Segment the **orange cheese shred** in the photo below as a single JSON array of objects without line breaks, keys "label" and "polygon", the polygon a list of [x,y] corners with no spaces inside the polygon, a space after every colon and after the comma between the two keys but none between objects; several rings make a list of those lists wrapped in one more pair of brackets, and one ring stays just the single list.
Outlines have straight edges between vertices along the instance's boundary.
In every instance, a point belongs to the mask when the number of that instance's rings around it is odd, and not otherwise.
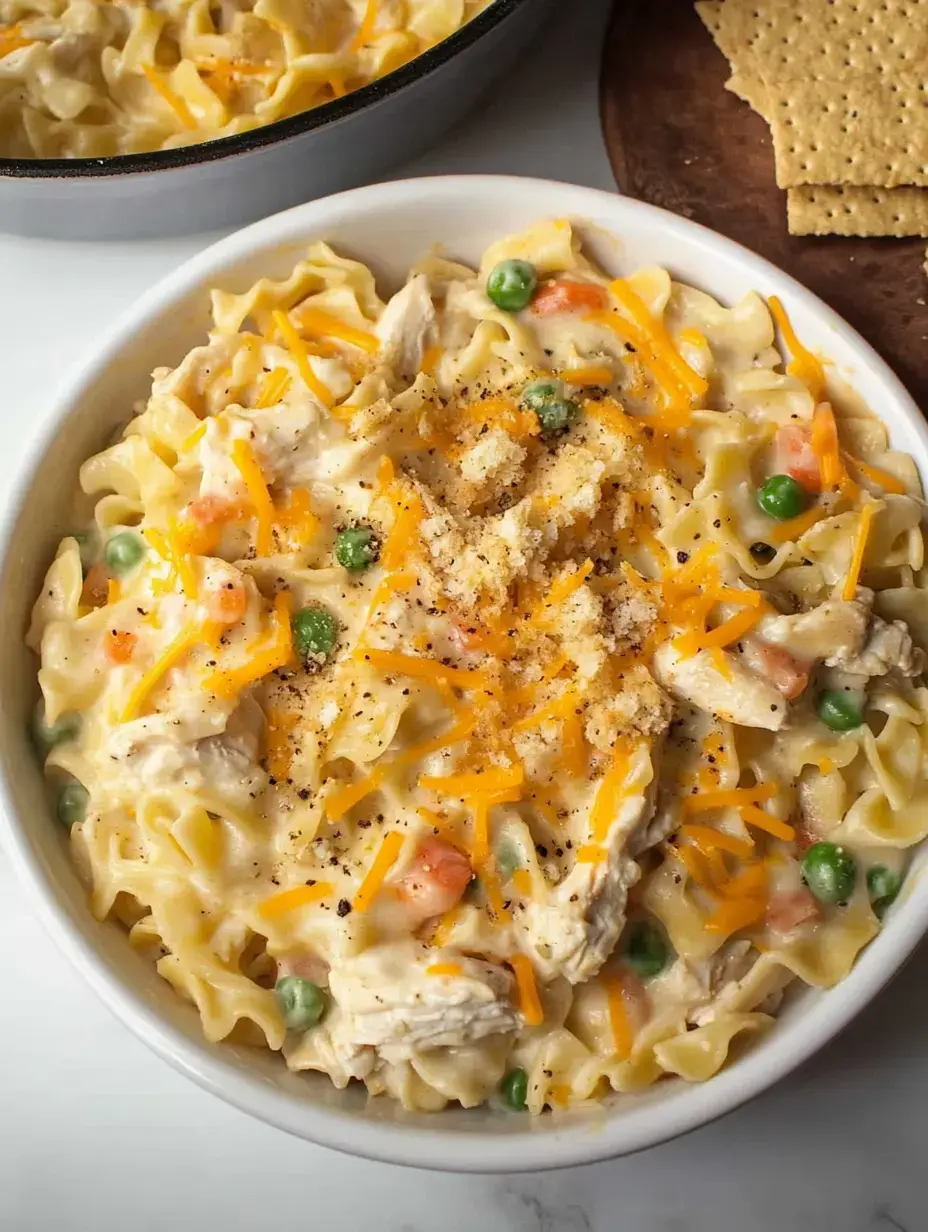
[{"label": "orange cheese shred", "polygon": [[749,607],[738,613],[710,631],[704,633],[694,632],[687,632],[673,639],[672,645],[682,656],[690,656],[702,649],[723,648],[735,642],[750,630],[761,618],[768,608],[768,604],[762,604],[755,607]]},{"label": "orange cheese shred", "polygon": [[518,763],[509,767],[492,767],[482,773],[463,774],[448,776],[424,776],[419,779],[419,786],[425,790],[431,790],[441,794],[464,798],[466,797],[505,792],[509,789],[521,787],[524,782],[524,768]]},{"label": "orange cheese shred", "polygon": [[259,641],[250,651],[244,665],[230,670],[218,670],[209,674],[204,681],[205,687],[216,696],[229,699],[236,696],[245,688],[287,664],[292,657],[292,639],[290,617],[290,597],[288,592],[282,592],[275,597],[271,628],[267,636]]},{"label": "orange cheese shred", "polygon": [[524,898],[531,898],[533,890],[532,878],[530,872],[526,869],[522,868],[518,868],[513,871],[511,878],[513,885],[519,894]]},{"label": "orange cheese shred", "polygon": [[368,795],[379,789],[389,773],[420,760],[431,753],[453,745],[468,737],[476,725],[476,718],[473,714],[464,716],[445,733],[416,745],[411,746],[387,764],[378,767],[362,780],[332,791],[326,800],[326,813],[330,819],[337,820]]},{"label": "orange cheese shred", "polygon": [[121,715],[121,722],[129,722],[138,717],[150,695],[171,669],[179,663],[194,646],[204,638],[204,625],[192,624],[181,631],[166,648],[160,657],[144,674],[132,690]]},{"label": "orange cheese shred", "polygon": [[630,754],[628,748],[617,744],[610,768],[603,777],[590,813],[590,830],[593,841],[600,844],[604,842],[613,823],[622,798],[623,789],[630,770]]},{"label": "orange cheese shred", "polygon": [[616,376],[610,367],[603,365],[571,369],[566,369],[559,374],[562,380],[571,385],[580,387],[595,386],[604,387],[610,385]]},{"label": "orange cheese shred", "polygon": [[576,850],[576,859],[577,863],[596,865],[603,862],[607,858],[607,854],[604,848],[600,846],[592,844],[585,844],[580,846]]},{"label": "orange cheese shred", "polygon": [[620,977],[614,974],[604,974],[601,979],[606,995],[610,1026],[612,1034],[615,1054],[619,1060],[626,1060],[630,1055],[633,1047],[634,1037],[625,1001],[624,989]]},{"label": "orange cheese shred", "polygon": [[337,339],[373,355],[377,353],[380,347],[379,339],[371,332],[351,326],[333,315],[316,308],[309,307],[298,310],[298,323],[301,331],[313,337]]},{"label": "orange cheese shred", "polygon": [[362,660],[386,674],[406,675],[413,678],[437,682],[443,679],[464,689],[482,689],[486,687],[486,679],[483,673],[477,669],[451,668],[436,660],[425,657],[407,655],[401,652],[388,651],[358,646],[352,654],[355,659]]},{"label": "orange cheese shred", "polygon": [[842,589],[842,599],[848,603],[854,598],[862,569],[872,522],[875,511],[875,504],[869,503],[862,507],[860,514],[860,519],[853,550],[851,564]]},{"label": "orange cheese shred", "polygon": [[258,557],[270,556],[273,546],[273,528],[275,512],[272,500],[259,465],[249,442],[242,439],[237,439],[233,442],[231,452],[232,460],[242,476],[248,495],[254,509],[257,523],[255,546]]},{"label": "orange cheese shred", "polygon": [[773,836],[786,842],[791,842],[795,840],[796,834],[794,827],[774,817],[764,810],[754,805],[749,804],[741,807],[739,811],[745,823],[765,831]]},{"label": "orange cheese shred", "polygon": [[906,490],[905,485],[897,477],[882,469],[873,466],[847,454],[843,454],[844,459],[854,467],[867,479],[888,493],[900,495],[905,494]]},{"label": "orange cheese shred", "polygon": [[526,1024],[530,1026],[538,1026],[544,1021],[544,1013],[538,993],[532,963],[525,954],[514,954],[507,961],[515,976],[519,997],[520,1009]]},{"label": "orange cheese shred", "polygon": [[448,977],[453,977],[462,974],[463,969],[460,963],[449,961],[434,963],[426,968],[426,974],[430,976],[439,977],[443,976]]},{"label": "orange cheese shred", "polygon": [[817,404],[822,398],[825,391],[825,376],[823,367],[818,358],[802,345],[796,335],[789,318],[778,296],[769,296],[768,302],[771,313],[792,356],[792,361],[787,365],[786,372],[800,380],[806,385]]},{"label": "orange cheese shred", "polygon": [[292,380],[288,371],[282,367],[276,367],[265,376],[259,389],[256,404],[256,409],[265,409],[277,405],[283,398],[290,387]]},{"label": "orange cheese shred", "polygon": [[354,898],[353,910],[363,913],[368,909],[393,865],[396,861],[403,847],[404,837],[399,831],[393,830],[385,835],[375,858]]},{"label": "orange cheese shred", "polygon": [[186,101],[170,88],[161,73],[152,64],[141,64],[142,71],[149,83],[176,114],[186,130],[196,130],[197,123]]},{"label": "orange cheese shred", "polygon": [[821,506],[816,505],[794,518],[785,521],[776,526],[772,526],[766,534],[766,539],[771,545],[778,547],[788,542],[795,542],[818,522],[827,516],[827,511]]},{"label": "orange cheese shred", "polygon": [[262,919],[270,920],[305,906],[322,900],[330,895],[333,889],[331,883],[317,882],[311,885],[303,885],[276,893],[261,901],[257,908],[257,913]]},{"label": "orange cheese shred", "polygon": [[774,783],[766,782],[749,787],[701,792],[683,797],[683,807],[685,812],[700,812],[718,808],[733,807],[737,808],[773,798],[780,793]]},{"label": "orange cheese shred", "polygon": [[766,913],[766,901],[762,898],[747,898],[722,902],[714,913],[705,919],[703,926],[705,931],[728,936],[742,929],[758,923],[763,920]]},{"label": "orange cheese shred", "polygon": [[679,832],[682,837],[695,844],[704,855],[715,849],[727,852],[741,859],[750,858],[754,846],[752,841],[738,838],[708,826],[689,823],[683,825]]},{"label": "orange cheese shred", "polygon": [[331,411],[334,405],[334,397],[331,391],[315,374],[309,362],[308,354],[301,338],[286,314],[281,309],[275,309],[272,314],[272,318],[288,350],[294,358],[301,377],[305,385],[324,406]]}]

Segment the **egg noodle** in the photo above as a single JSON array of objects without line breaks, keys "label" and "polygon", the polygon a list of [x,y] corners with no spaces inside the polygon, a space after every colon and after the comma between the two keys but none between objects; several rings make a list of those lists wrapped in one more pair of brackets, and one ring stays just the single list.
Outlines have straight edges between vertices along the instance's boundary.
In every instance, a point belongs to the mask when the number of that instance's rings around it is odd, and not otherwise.
[{"label": "egg noodle", "polygon": [[[561,219],[492,245],[479,272],[432,254],[384,304],[369,268],[316,242],[282,282],[264,278],[245,292],[213,291],[213,332],[175,368],[155,371],[151,395],[118,441],[81,467],[82,531],[63,540],[35,606],[28,644],[41,655],[39,732],[48,774],[97,918],[114,917],[178,995],[196,1004],[206,1036],[280,1049],[290,1069],[323,1071],[340,1088],[353,1079],[422,1111],[498,1098],[536,1113],[643,1088],[665,1075],[709,1079],[739,1044],[769,1027],[789,980],[827,988],[844,978],[900,888],[907,850],[928,832],[928,692],[921,681],[927,632],[920,483],[911,457],[889,449],[884,426],[832,380],[795,334],[782,305],[751,293],[730,309],[654,267],[613,282],[584,256],[577,230]],[[777,349],[772,309],[788,348]]]},{"label": "egg noodle", "polygon": [[0,0],[0,156],[26,158],[94,158],[172,148],[240,133],[311,109],[381,78],[453,34],[492,1],[483,0],[167,0]]}]

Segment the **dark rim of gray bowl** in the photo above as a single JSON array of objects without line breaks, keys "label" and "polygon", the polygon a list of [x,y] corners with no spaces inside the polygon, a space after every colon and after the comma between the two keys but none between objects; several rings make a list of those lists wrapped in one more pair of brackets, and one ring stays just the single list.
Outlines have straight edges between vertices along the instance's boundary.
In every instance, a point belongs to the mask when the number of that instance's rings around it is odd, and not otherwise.
[{"label": "dark rim of gray bowl", "polygon": [[461,52],[472,46],[512,15],[516,9],[534,0],[497,0],[457,32],[386,76],[346,95],[290,117],[257,128],[248,132],[167,150],[99,158],[20,159],[0,157],[0,177],[43,179],[64,177],[72,179],[152,172],[193,166],[257,150],[344,120],[393,95],[442,68]]}]

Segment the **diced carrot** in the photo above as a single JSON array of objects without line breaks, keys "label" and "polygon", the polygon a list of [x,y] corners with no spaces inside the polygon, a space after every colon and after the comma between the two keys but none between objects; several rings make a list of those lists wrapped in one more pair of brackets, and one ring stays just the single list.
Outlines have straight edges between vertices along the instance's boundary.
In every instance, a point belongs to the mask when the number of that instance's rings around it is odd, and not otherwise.
[{"label": "diced carrot", "polygon": [[810,678],[809,666],[796,658],[781,647],[757,639],[751,644],[757,653],[761,672],[786,699],[791,701],[801,696],[808,686]]},{"label": "diced carrot", "polygon": [[248,604],[246,587],[240,579],[226,578],[219,586],[209,591],[207,603],[210,618],[220,624],[229,625],[237,623],[244,617]]},{"label": "diced carrot", "polygon": [[796,480],[809,492],[818,493],[821,488],[821,469],[819,460],[812,447],[812,437],[811,426],[790,423],[779,428],[775,440],[775,469],[777,473],[789,475]]},{"label": "diced carrot", "polygon": [[423,839],[409,868],[399,884],[399,891],[415,926],[430,918],[443,915],[459,902],[474,874],[469,859],[453,845],[439,838],[430,836]]},{"label": "diced carrot", "polygon": [[543,317],[578,311],[603,311],[608,305],[608,294],[604,288],[596,284],[563,278],[542,285],[534,296],[531,305],[532,315]]},{"label": "diced carrot", "polygon": [[130,632],[110,630],[106,633],[104,646],[107,659],[114,664],[125,664],[131,660],[137,640],[137,636]]},{"label": "diced carrot", "polygon": [[227,522],[240,519],[243,515],[240,506],[224,497],[213,495],[206,495],[196,499],[189,504],[188,511],[191,517],[202,526],[211,525],[220,525]]},{"label": "diced carrot", "polygon": [[84,580],[81,597],[81,601],[85,606],[96,607],[102,606],[108,601],[109,583],[109,578],[107,570],[104,564],[98,561],[91,566]]},{"label": "diced carrot", "polygon": [[817,902],[809,890],[802,889],[794,891],[779,891],[772,894],[768,902],[766,914],[766,922],[771,928],[780,933],[788,933],[802,924],[818,919],[820,914]]}]

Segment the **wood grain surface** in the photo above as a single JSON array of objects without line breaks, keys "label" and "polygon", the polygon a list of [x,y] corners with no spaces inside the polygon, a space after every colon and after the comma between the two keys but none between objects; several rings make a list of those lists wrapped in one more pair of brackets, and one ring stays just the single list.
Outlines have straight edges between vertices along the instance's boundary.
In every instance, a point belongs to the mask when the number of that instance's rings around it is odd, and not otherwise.
[{"label": "wood grain surface", "polygon": [[601,106],[604,135],[616,181],[623,193],[659,205],[725,234],[775,263],[820,296],[855,327],[893,367],[924,411],[928,411],[928,283],[923,269],[926,240],[793,237],[787,234],[785,194],[775,186],[773,150],[766,122],[724,87],[729,65],[698,18],[691,0],[617,0],[604,48],[601,82]]}]

